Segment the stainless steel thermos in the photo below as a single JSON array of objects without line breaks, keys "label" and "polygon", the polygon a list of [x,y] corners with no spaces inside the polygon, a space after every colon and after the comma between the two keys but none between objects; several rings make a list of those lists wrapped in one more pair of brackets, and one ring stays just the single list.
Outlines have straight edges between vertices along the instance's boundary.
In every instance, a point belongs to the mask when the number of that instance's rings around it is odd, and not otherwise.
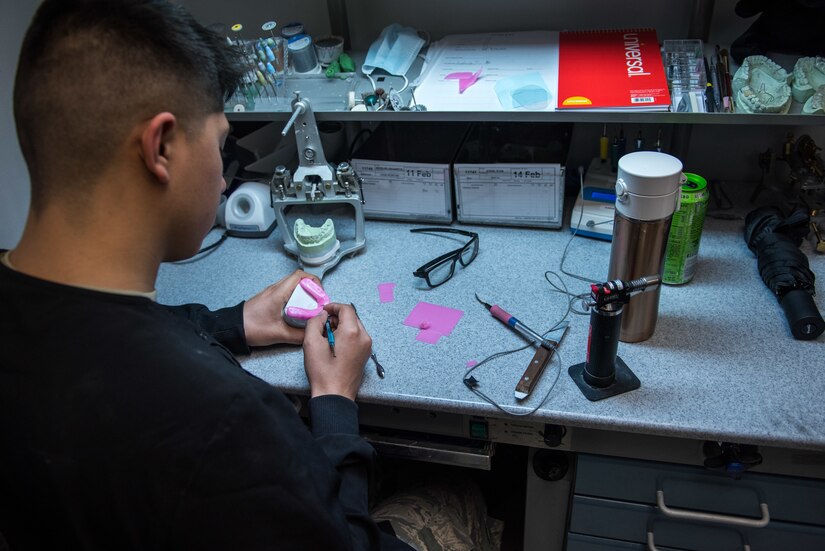
[{"label": "stainless steel thermos", "polygon": [[[650,151],[639,151],[622,156],[618,163],[614,225],[608,279],[632,280],[653,274],[662,274],[672,215],[678,207],[679,191],[683,178],[681,161],[674,157],[663,153]],[[657,287],[654,291],[636,296],[625,308],[621,327],[620,340],[624,342],[638,342],[648,339],[655,331],[661,287]]]}]

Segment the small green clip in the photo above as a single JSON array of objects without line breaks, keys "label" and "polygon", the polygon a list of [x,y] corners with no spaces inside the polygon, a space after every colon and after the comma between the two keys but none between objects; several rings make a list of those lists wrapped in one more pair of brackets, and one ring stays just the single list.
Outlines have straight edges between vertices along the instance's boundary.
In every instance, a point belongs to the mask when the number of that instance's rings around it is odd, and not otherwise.
[{"label": "small green clip", "polygon": [[347,53],[343,53],[339,55],[338,60],[342,72],[355,72],[356,69],[355,64],[351,57]]},{"label": "small green clip", "polygon": [[331,63],[325,70],[325,76],[328,78],[336,78],[337,74],[341,72],[341,68],[339,62],[336,60]]}]

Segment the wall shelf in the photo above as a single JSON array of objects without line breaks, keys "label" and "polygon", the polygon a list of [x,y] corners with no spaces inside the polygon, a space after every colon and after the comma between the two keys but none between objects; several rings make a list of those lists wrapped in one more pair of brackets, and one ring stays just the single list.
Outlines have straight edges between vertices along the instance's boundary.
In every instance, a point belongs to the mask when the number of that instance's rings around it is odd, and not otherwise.
[{"label": "wall shelf", "polygon": [[[317,120],[333,120],[345,122],[375,122],[388,121],[411,122],[467,122],[480,121],[503,122],[556,122],[601,123],[675,124],[706,125],[813,126],[825,125],[825,116],[817,115],[787,114],[666,113],[656,112],[635,113],[631,112],[504,112],[456,112],[434,111],[430,112],[394,111],[364,112],[342,111],[314,111]],[[249,111],[247,112],[226,112],[227,118],[231,121],[286,121],[291,113],[283,111]]]}]

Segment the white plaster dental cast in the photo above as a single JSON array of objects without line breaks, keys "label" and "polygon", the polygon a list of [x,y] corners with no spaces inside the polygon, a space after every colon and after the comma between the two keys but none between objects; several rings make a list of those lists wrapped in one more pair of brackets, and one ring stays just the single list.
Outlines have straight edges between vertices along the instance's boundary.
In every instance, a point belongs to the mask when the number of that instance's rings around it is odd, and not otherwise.
[{"label": "white plaster dental cast", "polygon": [[788,84],[789,74],[779,65],[766,56],[757,55],[747,57],[735,74],[732,81],[732,86],[738,109],[743,112],[754,113],[787,113],[791,103],[791,89]]},{"label": "white plaster dental cast", "polygon": [[792,93],[794,100],[800,103],[805,103],[821,86],[825,85],[825,58],[819,57],[802,57],[797,60],[792,73]]},{"label": "white plaster dental cast", "polygon": [[340,243],[336,235],[333,221],[329,218],[319,227],[314,227],[305,223],[303,219],[299,218],[295,222],[293,229],[293,234],[299,250],[300,260],[309,265],[320,265],[332,258],[340,248]]},{"label": "white plaster dental cast", "polygon": [[825,114],[825,84],[817,88],[813,95],[806,100],[803,106],[802,111],[803,114]]}]

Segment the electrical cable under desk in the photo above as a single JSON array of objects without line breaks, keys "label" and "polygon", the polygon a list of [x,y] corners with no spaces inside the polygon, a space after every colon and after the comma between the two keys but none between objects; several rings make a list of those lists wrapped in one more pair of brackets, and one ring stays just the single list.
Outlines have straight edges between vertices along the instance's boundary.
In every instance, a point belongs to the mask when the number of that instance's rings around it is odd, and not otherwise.
[{"label": "electrical cable under desk", "polygon": [[[558,381],[562,370],[563,363],[557,345],[553,348],[554,355],[558,365],[555,376],[549,388],[538,404],[530,411],[518,413],[507,409],[479,389],[480,381],[471,375],[476,369],[493,360],[531,348],[532,342],[518,348],[499,352],[490,355],[468,369],[462,377],[462,381],[469,390],[505,414],[520,417],[532,415],[545,404]],[[543,337],[555,330],[564,322],[571,312],[579,314],[573,307],[573,301],[579,298],[568,291],[564,282],[560,278],[561,290],[554,290],[570,296],[567,309],[562,317],[548,330],[543,333]],[[552,272],[545,272],[545,278],[555,289],[559,289],[549,279],[547,274]]]}]

